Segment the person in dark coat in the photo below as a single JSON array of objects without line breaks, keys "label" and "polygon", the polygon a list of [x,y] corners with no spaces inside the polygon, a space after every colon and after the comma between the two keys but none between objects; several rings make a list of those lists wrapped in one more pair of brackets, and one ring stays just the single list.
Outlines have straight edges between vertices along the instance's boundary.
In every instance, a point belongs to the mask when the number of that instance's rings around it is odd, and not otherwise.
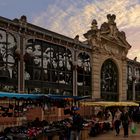
[{"label": "person in dark coat", "polygon": [[128,132],[129,123],[130,119],[129,114],[127,108],[124,108],[124,109],[121,115],[121,119],[123,127],[124,133],[124,137],[128,137],[129,133]]},{"label": "person in dark coat", "polygon": [[78,108],[74,108],[74,110],[72,114],[72,118],[71,133],[70,140],[81,140],[81,131],[83,127],[84,119],[82,117],[78,112],[79,109]]},{"label": "person in dark coat", "polygon": [[120,132],[121,119],[120,121],[122,112],[118,109],[117,110],[115,113],[114,118],[113,122],[114,120],[114,125],[116,133],[116,136],[118,136]]}]

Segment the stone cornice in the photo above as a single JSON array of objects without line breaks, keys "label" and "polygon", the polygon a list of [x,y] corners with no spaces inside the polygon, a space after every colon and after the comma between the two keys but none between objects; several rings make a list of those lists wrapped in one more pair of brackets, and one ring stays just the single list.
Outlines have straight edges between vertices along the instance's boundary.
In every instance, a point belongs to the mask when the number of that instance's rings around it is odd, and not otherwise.
[{"label": "stone cornice", "polygon": [[51,43],[58,44],[56,45],[61,45],[67,47],[76,48],[74,49],[79,49],[81,50],[90,52],[91,50],[90,46],[82,43],[82,42],[76,40],[60,34],[54,32],[40,27],[29,23],[25,20],[27,19],[22,19],[22,17],[25,18],[27,17],[23,16],[19,19],[16,19],[12,20],[2,17],[0,17],[0,27],[6,30],[17,32],[17,33],[22,34],[27,37],[27,36],[31,36],[37,39],[39,39],[47,41]]},{"label": "stone cornice", "polygon": [[132,60],[128,58],[127,59],[127,63],[131,65],[134,65],[140,67],[140,62],[133,60]]},{"label": "stone cornice", "polygon": [[[122,44],[119,42],[117,42],[119,41],[114,38],[112,38],[112,39],[105,36],[101,35],[101,39],[102,38],[106,40],[119,46],[125,48],[127,47],[126,45]],[[128,49],[132,47],[128,44]]]}]

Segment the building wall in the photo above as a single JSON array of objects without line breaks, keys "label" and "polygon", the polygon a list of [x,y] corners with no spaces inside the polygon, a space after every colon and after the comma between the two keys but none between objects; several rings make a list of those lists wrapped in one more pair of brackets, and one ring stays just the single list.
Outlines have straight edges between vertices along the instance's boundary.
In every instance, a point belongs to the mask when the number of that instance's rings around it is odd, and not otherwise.
[{"label": "building wall", "polygon": [[126,94],[127,96],[126,92],[127,86],[126,80],[127,82],[127,66],[126,61],[122,61],[121,59],[118,59],[113,56],[107,55],[108,54],[103,54],[93,53],[93,65],[92,63],[93,68],[92,79],[93,77],[92,81],[92,85],[93,89],[92,94],[93,92],[93,97],[98,98],[100,98],[101,97],[100,92],[101,94],[100,88],[101,90],[100,86],[101,74],[101,68],[106,59],[112,59],[112,60],[117,66],[119,74],[119,82],[118,80],[119,87],[118,85],[119,93],[118,91],[119,96],[119,100],[126,100]]},{"label": "building wall", "polygon": [[140,99],[140,62],[137,62],[137,57],[135,57],[134,60],[132,60],[128,59],[127,62],[127,99],[130,100],[135,100],[139,101]]},{"label": "building wall", "polygon": [[[84,95],[86,94],[91,95],[91,87],[90,83],[88,79],[91,79],[91,68],[90,64],[91,54],[91,49],[89,45],[86,45],[79,41],[77,37],[74,39],[52,32],[31,24],[27,22],[26,16],[23,16],[19,19],[10,20],[2,17],[0,20],[0,25],[1,29],[0,30],[4,30],[6,35],[11,33],[15,38],[16,42],[16,47],[13,51],[14,55],[14,61],[16,61],[17,69],[18,69],[17,73],[17,77],[15,86],[15,90],[11,90],[14,92],[24,93],[39,92],[46,93],[46,94],[50,93],[76,95]],[[44,62],[48,60],[43,60],[48,57],[46,53],[45,55],[47,49],[52,49],[55,54],[49,61],[53,61],[53,60],[57,61],[56,67],[46,68]],[[62,62],[63,64],[66,62],[70,62],[70,70],[66,70],[66,65],[61,69],[59,65]],[[81,63],[82,72],[83,73],[79,74],[78,70],[79,60]],[[44,79],[45,75],[44,71],[51,72],[48,76],[52,78]],[[11,86],[14,86],[12,78],[6,78],[7,81],[11,80]],[[32,54],[27,53],[29,47],[33,49]],[[80,85],[78,85],[79,75],[82,77],[82,81],[80,81]],[[40,52],[35,47],[40,46]],[[86,68],[89,67],[90,73],[86,73],[88,69]],[[37,61],[41,64],[37,66]],[[54,76],[57,76],[57,80],[55,80]],[[66,52],[67,56],[68,60],[66,60]],[[67,75],[69,78],[68,80],[66,79]],[[59,60],[63,58],[64,61]],[[61,52],[61,57],[59,55]],[[54,72],[56,74],[51,74]],[[52,62],[49,64],[52,65]],[[3,81],[0,82],[3,83]],[[7,83],[4,84],[7,85]]]},{"label": "building wall", "polygon": [[[120,31],[117,27],[115,20],[116,16],[108,14],[107,17],[108,21],[102,24],[100,28],[98,28],[97,21],[93,20],[91,24],[91,29],[84,34],[84,35],[87,40],[84,42],[80,42],[78,35],[73,39],[50,31],[37,26],[31,24],[27,22],[26,16],[23,16],[19,19],[10,20],[5,18],[0,17],[0,29],[4,31],[8,35],[14,35],[14,40],[16,45],[14,50],[12,50],[14,55],[14,61],[16,62],[16,66],[18,70],[16,78],[9,78],[5,80],[1,80],[1,90],[4,90],[22,93],[27,92],[29,93],[34,92],[42,91],[47,93],[51,93],[55,88],[55,93],[59,93],[64,92],[65,95],[64,89],[70,89],[70,94],[75,95],[90,95],[94,98],[101,98],[101,73],[103,64],[107,60],[111,60],[116,66],[118,70],[118,88],[117,92],[119,99],[117,100],[126,100],[128,95],[127,96],[128,88],[128,65],[138,68],[140,67],[138,62],[131,60],[127,60],[127,53],[131,47],[127,41],[124,32]],[[48,81],[29,79],[27,80],[25,75],[26,69],[25,55],[26,51],[26,47],[31,43],[30,40],[32,40],[32,46],[36,41],[40,41],[44,43],[48,43],[65,48],[71,51],[72,57],[72,82],[69,86],[65,84],[61,83],[53,83]],[[88,66],[90,61],[90,70],[93,71],[89,74],[86,74],[84,67],[82,73],[84,77],[83,83],[78,82],[78,76],[80,75],[78,72],[78,64],[81,59],[83,66]],[[88,85],[85,84],[85,79],[91,79],[87,81]],[[48,87],[46,91],[43,88]],[[134,63],[129,63],[132,61]],[[136,90],[137,88],[132,90]],[[85,59],[82,58],[85,57]],[[40,70],[43,71],[43,69]]]},{"label": "building wall", "polygon": [[[116,16],[114,15],[109,15],[111,14],[107,15],[108,22],[104,22],[98,30],[98,28],[97,21],[94,19],[91,24],[91,29],[84,34],[84,35],[87,39],[88,43],[92,46],[92,66],[93,70],[92,77],[92,94],[94,98],[100,98],[101,96],[101,83],[102,81],[101,76],[102,66],[107,59],[110,59],[116,66],[118,70],[118,81],[117,94],[119,95],[119,99],[116,100],[126,100],[127,94],[127,60],[127,55],[128,51],[131,47],[127,41],[124,32],[120,31],[119,30],[116,25],[115,20]],[[109,90],[110,94],[112,93]],[[107,99],[108,98],[104,99],[107,100]]]},{"label": "building wall", "polygon": [[[131,47],[127,41],[124,32],[120,31],[117,27],[115,21],[115,15],[107,15],[108,22],[102,24],[100,28],[98,28],[96,19],[91,22],[91,29],[84,34],[86,41],[82,42],[79,41],[79,37],[77,36],[73,39],[50,31],[37,26],[31,24],[27,22],[26,16],[23,16],[19,19],[10,20],[5,18],[0,17],[0,91],[15,92],[22,93],[26,93],[39,92],[49,94],[49,93],[62,94],[76,95],[80,96],[87,95],[91,96],[92,98],[96,98],[101,99],[103,91],[101,86],[102,80],[102,70],[105,63],[109,60],[112,64],[116,66],[117,70],[117,90],[115,94],[119,97],[114,99],[121,101],[126,100],[140,100],[140,63],[136,61],[136,57],[133,61],[127,58],[127,53]],[[71,56],[69,59],[71,63],[70,77],[72,80],[70,84],[66,84],[66,81],[60,82],[60,79],[54,82],[54,79],[50,80],[44,80],[44,75],[41,74],[45,69],[43,65],[44,53],[49,48],[48,45],[57,47],[54,52],[57,54],[59,52],[59,48],[63,49],[62,54],[63,56],[66,52],[66,50],[69,50]],[[59,117],[64,118],[69,116],[64,115],[63,110],[56,108],[51,110],[47,110],[45,116],[43,113],[41,108],[35,108],[30,110],[26,116],[28,120],[32,120],[38,117],[42,120],[42,119],[46,119],[49,121],[60,119]],[[41,53],[36,53],[35,49],[33,52],[33,57],[40,55],[41,60],[41,64],[40,68],[32,64],[28,65],[32,55],[29,57],[26,56],[28,46],[35,47],[33,46],[41,44]],[[19,125],[19,118],[13,117],[9,119],[1,116],[1,123],[15,125]],[[84,106],[81,110],[81,114],[84,115],[93,116],[92,112],[90,108],[87,111]],[[38,79],[35,75],[31,77],[31,74],[36,73],[34,72],[39,69],[41,73]],[[58,73],[58,77],[60,77],[61,70],[56,67],[52,70]],[[30,74],[30,76],[26,75],[28,71],[28,66],[34,70],[27,74]],[[2,55],[2,47],[7,52]],[[114,100],[113,98],[108,99],[107,96],[103,100]],[[109,96],[113,93],[109,91]],[[9,58],[9,54],[12,54]],[[7,106],[10,105],[6,103]]]}]

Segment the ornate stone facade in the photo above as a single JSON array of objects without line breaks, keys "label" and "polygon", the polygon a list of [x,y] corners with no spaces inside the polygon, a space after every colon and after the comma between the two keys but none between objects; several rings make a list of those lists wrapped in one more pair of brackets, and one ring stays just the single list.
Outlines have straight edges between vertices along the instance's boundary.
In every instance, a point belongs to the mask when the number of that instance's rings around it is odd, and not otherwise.
[{"label": "ornate stone facade", "polygon": [[92,66],[93,70],[92,77],[92,92],[93,97],[98,98],[102,97],[101,96],[101,69],[104,62],[109,59],[113,61],[116,65],[118,70],[118,88],[119,100],[126,100],[127,90],[127,55],[128,51],[131,47],[127,41],[126,40],[125,33],[121,31],[119,31],[116,25],[115,20],[116,17],[117,16],[108,14],[107,16],[108,22],[104,22],[98,30],[97,23],[97,22],[95,19],[92,21],[91,28],[88,32],[83,35],[87,38],[88,43],[92,46]]},{"label": "ornate stone facade", "polygon": [[[26,92],[30,93],[34,91],[41,91],[47,93],[51,93],[51,92],[74,95],[92,95],[93,98],[101,98],[111,100],[124,100],[129,99],[127,94],[129,89],[128,84],[133,85],[128,80],[131,74],[128,74],[129,66],[139,69],[139,62],[132,60],[127,59],[127,53],[131,47],[127,41],[125,35],[124,31],[119,31],[115,22],[116,16],[109,14],[107,16],[108,22],[103,23],[100,28],[98,28],[97,21],[94,19],[91,24],[91,29],[84,34],[87,44],[79,41],[79,35],[76,35],[74,39],[58,34],[34,25],[27,22],[27,18],[24,15],[19,19],[10,20],[2,17],[0,19],[0,44],[5,45],[7,49],[12,43],[8,41],[9,36],[13,35],[15,41],[16,47],[9,51],[12,51],[14,55],[14,61],[18,71],[16,79],[6,77],[3,81],[3,76],[0,77],[0,81],[1,87],[6,86],[14,86],[14,92]],[[49,61],[54,62],[53,66],[49,69],[44,65],[49,63]],[[8,64],[14,64],[7,59],[5,59],[6,69]],[[1,38],[4,30],[6,38],[4,42]],[[50,58],[48,61],[48,55],[47,53],[50,49]],[[65,63],[65,67],[60,68],[59,64],[61,65]],[[30,56],[29,54],[32,48],[32,53]],[[52,53],[56,55],[51,58]],[[34,64],[38,61],[40,65]],[[135,75],[133,71],[133,80]],[[53,78],[54,75],[59,77]],[[49,76],[45,74],[49,72]],[[136,95],[140,94],[138,91]],[[38,53],[36,52],[38,47]],[[69,93],[66,91],[69,90]],[[2,64],[1,60],[0,64]],[[47,86],[47,90],[45,89]],[[135,90],[133,87],[133,91]]]},{"label": "ornate stone facade", "polygon": [[[60,94],[67,95],[91,95],[91,85],[90,87],[91,71],[90,63],[91,57],[91,53],[90,55],[91,50],[90,46],[86,45],[79,41],[78,35],[73,39],[53,32],[31,24],[27,22],[27,18],[24,15],[19,19],[10,20],[5,18],[0,17],[0,34],[3,38],[2,30],[7,34],[11,34],[15,37],[16,43],[16,49],[13,51],[14,55],[14,59],[17,63],[18,70],[17,75],[18,73],[17,79],[9,78],[5,78],[5,80],[1,81],[2,88],[8,85],[9,87],[9,82],[11,79],[11,84],[14,88],[13,92],[17,92],[21,93],[26,92],[30,93],[33,92],[39,92]],[[0,43],[1,44],[0,51],[3,46],[3,41],[1,38]],[[11,44],[5,38],[5,44]],[[10,46],[6,45],[3,47],[7,48]],[[17,82],[13,83],[14,79]],[[6,61],[5,63],[10,63]],[[0,60],[0,64],[2,63]]]}]

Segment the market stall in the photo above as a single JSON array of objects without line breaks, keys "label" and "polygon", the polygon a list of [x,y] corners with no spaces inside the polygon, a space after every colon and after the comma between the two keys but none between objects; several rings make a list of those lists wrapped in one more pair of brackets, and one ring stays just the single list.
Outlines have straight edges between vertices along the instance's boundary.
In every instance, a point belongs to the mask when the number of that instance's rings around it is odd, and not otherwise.
[{"label": "market stall", "polygon": [[[14,124],[8,125],[12,122],[7,122],[7,125],[4,124],[3,130],[2,128],[1,131],[6,129],[6,131],[9,126],[10,128],[10,136],[14,137],[15,138],[17,137],[21,139],[22,136],[24,138],[22,139],[29,137],[38,137],[39,135],[48,137],[59,136],[63,131],[67,130],[67,122],[64,118],[62,121],[60,120],[54,123],[53,124],[54,121],[49,122],[47,121],[48,124],[47,124],[40,126],[35,126],[32,124],[27,127],[27,125],[22,125],[28,123],[28,121],[24,121],[27,123],[17,123],[17,119],[21,119],[21,116],[26,116],[36,115],[30,110],[40,107],[40,111],[41,109],[44,114],[45,107],[47,104],[47,108],[55,107],[60,108],[61,108],[66,111],[66,110],[69,105],[70,111],[74,108],[72,107],[75,107],[77,101],[81,101],[81,100],[89,98],[88,96],[79,97],[77,96],[70,96],[66,95],[66,96],[61,95],[47,94],[49,95],[43,94],[38,94],[34,93],[30,94],[24,94],[14,93],[0,92],[0,101],[2,108],[0,108],[0,109],[2,116],[1,116],[2,118],[12,120],[13,117],[15,119]],[[43,119],[40,119],[41,122],[46,120],[46,118],[44,116]],[[12,115],[7,117],[7,114],[9,114],[9,110]],[[31,113],[28,115],[29,110]],[[66,132],[62,134],[66,134],[68,132]],[[4,122],[6,122],[2,120],[4,119],[0,119]],[[50,113],[49,115],[52,117]],[[6,116],[3,116],[5,114]],[[43,116],[45,115],[43,114],[42,114]],[[37,113],[39,112],[38,110]]]},{"label": "market stall", "polygon": [[43,96],[40,94],[30,94],[20,93],[6,92],[0,92],[0,98],[4,98],[2,99],[6,98],[13,99],[18,99],[16,100],[21,99],[27,99],[25,100],[29,99],[33,99],[31,100],[38,99],[39,99]]},{"label": "market stall", "polygon": [[53,107],[59,108],[63,108],[64,109],[69,106],[70,107],[76,104],[77,101],[81,101],[79,100],[90,98],[87,96],[81,96],[83,97],[74,96],[64,95],[66,96],[61,95],[49,94],[37,94],[39,93],[26,94],[22,93],[22,94],[17,93],[1,92],[0,93],[0,116],[7,117],[5,116],[12,117],[18,117],[23,116],[23,112],[24,113],[30,109],[39,107],[43,110],[47,109],[48,110]]},{"label": "market stall", "polygon": [[109,101],[111,102],[107,101],[109,102],[105,101],[101,101],[97,102],[93,101],[94,102],[90,101],[84,101],[80,103],[82,106],[96,106],[105,107],[109,107],[113,106],[111,107],[115,106],[119,106],[117,107],[122,106],[139,106],[139,104],[135,102],[125,101],[127,102],[113,102]]},{"label": "market stall", "polygon": [[138,107],[139,105],[139,104],[134,102],[128,101],[120,102],[98,101],[82,101],[81,100],[80,105],[86,109],[86,107],[92,106],[93,107],[99,110],[93,115],[92,121],[91,119],[92,125],[92,126],[89,133],[91,137],[92,136],[96,136],[105,131],[108,131],[112,129],[113,112],[110,112],[110,115],[109,113],[109,109],[113,108],[122,107]]}]

